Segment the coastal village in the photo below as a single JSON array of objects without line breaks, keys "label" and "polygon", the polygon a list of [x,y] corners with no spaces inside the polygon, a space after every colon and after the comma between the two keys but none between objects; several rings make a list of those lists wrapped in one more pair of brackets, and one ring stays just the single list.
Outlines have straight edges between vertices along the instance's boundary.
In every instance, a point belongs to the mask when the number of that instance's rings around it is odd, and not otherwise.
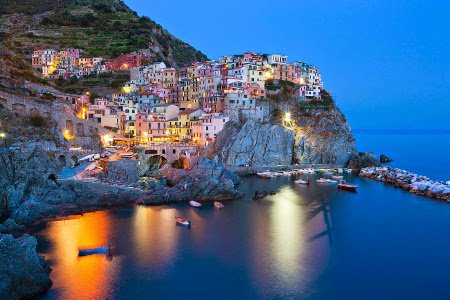
[{"label": "coastal village", "polygon": [[[276,54],[267,55],[248,52],[241,55],[224,56],[214,61],[197,62],[180,69],[167,66],[164,62],[152,61],[143,53],[136,52],[121,55],[115,59],[107,60],[100,57],[84,57],[81,49],[68,48],[63,50],[47,49],[33,51],[32,64],[41,74],[43,78],[58,79],[81,78],[88,75],[109,72],[129,72],[130,80],[123,85],[120,90],[107,97],[91,98],[89,90],[80,95],[64,95],[71,103],[77,117],[90,120],[99,125],[123,136],[129,145],[156,143],[186,143],[201,146],[205,146],[212,142],[228,121],[248,120],[263,121],[269,117],[269,111],[267,97],[271,90],[277,89],[277,83],[281,81],[294,83],[299,86],[296,97],[299,101],[320,100],[323,85],[318,68],[302,62],[289,62],[287,56]],[[66,136],[74,136],[77,132],[72,128],[66,128]]]}]

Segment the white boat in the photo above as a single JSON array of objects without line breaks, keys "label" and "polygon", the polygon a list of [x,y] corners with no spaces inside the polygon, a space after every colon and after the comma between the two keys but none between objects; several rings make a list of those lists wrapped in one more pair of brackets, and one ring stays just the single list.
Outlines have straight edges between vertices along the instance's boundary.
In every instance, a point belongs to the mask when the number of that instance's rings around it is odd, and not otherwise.
[{"label": "white boat", "polygon": [[294,183],[298,184],[309,185],[310,183],[309,179],[308,181],[307,181],[299,179],[300,180],[295,180]]},{"label": "white boat", "polygon": [[135,153],[123,153],[118,155],[122,158],[133,158],[134,154]]},{"label": "white boat", "polygon": [[73,147],[69,148],[69,151],[81,151],[82,149],[82,147]]},{"label": "white boat", "polygon": [[321,183],[327,184],[328,183],[339,183],[337,182],[339,181],[325,178],[319,178],[321,179],[317,179],[316,182]]},{"label": "white boat", "polygon": [[258,171],[257,176],[264,179],[268,179],[273,177],[273,175],[269,172],[259,172]]},{"label": "white boat", "polygon": [[182,217],[176,217],[175,220],[176,220],[176,224],[180,225],[189,226],[190,226],[191,222],[187,219]]},{"label": "white boat", "polygon": [[193,200],[189,202],[190,205],[194,207],[201,207],[202,205],[202,204],[196,201],[193,201]]},{"label": "white boat", "polygon": [[335,176],[331,176],[332,179],[341,180],[343,179],[343,176],[337,175],[333,175]]},{"label": "white boat", "polygon": [[214,206],[219,209],[223,208],[224,206],[221,202],[217,201],[214,201]]},{"label": "white boat", "polygon": [[104,150],[109,152],[112,153],[117,153],[117,151],[115,147],[108,147]]},{"label": "white boat", "polygon": [[95,154],[91,154],[86,156],[85,156],[79,159],[78,162],[81,162],[86,160],[89,161],[95,160],[94,159]]}]

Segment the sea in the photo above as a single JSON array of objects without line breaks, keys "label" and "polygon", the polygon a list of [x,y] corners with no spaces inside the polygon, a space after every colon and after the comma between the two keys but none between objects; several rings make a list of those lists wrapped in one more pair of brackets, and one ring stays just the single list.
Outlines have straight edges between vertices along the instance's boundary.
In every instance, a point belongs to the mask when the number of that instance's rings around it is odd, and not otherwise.
[{"label": "sea", "polygon": [[[33,227],[31,231],[38,238],[38,250],[51,263],[53,287],[39,299],[312,299],[450,299],[450,204],[415,195],[388,185],[347,174],[346,180],[359,186],[356,193],[340,191],[333,185],[320,185],[315,182],[315,175],[264,179],[244,176],[239,188],[246,195],[242,199],[224,202],[224,209],[214,208],[212,204],[205,204],[200,208],[194,208],[185,203],[153,207],[142,206],[101,211]],[[421,174],[437,180],[450,180],[450,133],[445,131],[432,131],[356,130],[355,136],[359,150],[385,154],[394,160],[390,165]],[[112,256],[97,255],[78,257],[78,248],[112,243]],[[259,200],[251,199],[256,190],[275,191],[275,195]],[[190,228],[175,225],[175,216],[185,216],[193,222]],[[295,185],[294,179],[308,177],[313,183],[309,186]]]}]

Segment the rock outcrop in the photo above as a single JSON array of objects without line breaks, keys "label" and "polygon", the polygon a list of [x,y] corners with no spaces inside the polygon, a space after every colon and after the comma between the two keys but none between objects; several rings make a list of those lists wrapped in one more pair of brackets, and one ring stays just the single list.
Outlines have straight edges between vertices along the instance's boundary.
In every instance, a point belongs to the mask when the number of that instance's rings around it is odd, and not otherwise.
[{"label": "rock outcrop", "polygon": [[288,165],[292,163],[295,132],[283,126],[267,124],[263,124],[252,121],[248,121],[238,131],[235,123],[231,125],[223,134],[218,134],[225,139],[219,142],[224,146],[216,149],[224,164],[231,166],[260,165]]},{"label": "rock outcrop", "polygon": [[450,203],[450,181],[444,182],[431,180],[427,177],[396,168],[386,167],[370,167],[364,168],[360,171],[360,176],[391,184],[397,187],[400,187],[415,194],[444,200]]},{"label": "rock outcrop", "polygon": [[299,111],[296,116],[297,123],[287,127],[279,125],[252,121],[248,121],[242,126],[232,122],[227,123],[223,131],[219,133],[215,143],[203,153],[210,158],[217,154],[224,164],[232,167],[247,166],[264,166],[287,165],[295,163],[304,165],[311,164],[320,164],[345,165],[356,152],[354,139],[344,115],[334,106],[327,110],[318,110],[314,112],[307,112]]},{"label": "rock outcrop", "polygon": [[370,152],[359,152],[359,153],[352,155],[347,165],[347,167],[352,169],[359,170],[363,168],[376,166],[380,166],[380,164],[375,154]]},{"label": "rock outcrop", "polygon": [[25,225],[50,217],[55,217],[72,213],[74,214],[109,206],[126,204],[139,197],[142,191],[124,186],[117,186],[99,183],[95,183],[73,180],[53,181],[63,165],[53,153],[36,145],[28,148],[12,149],[0,148],[0,224],[5,221],[4,225],[0,227],[0,231],[10,231],[20,229],[20,225]]},{"label": "rock outcrop", "polygon": [[162,202],[171,202],[191,200],[204,201],[225,200],[238,198],[242,195],[236,188],[240,181],[239,177],[232,172],[226,169],[220,161],[199,157],[192,157],[189,160],[187,169],[178,169],[168,165],[164,166],[160,171],[162,176],[167,180],[168,187],[163,188],[157,185],[152,190],[148,192],[141,198],[142,203],[150,205],[155,204],[159,204]]},{"label": "rock outcrop", "polygon": [[298,130],[296,136],[295,156],[294,161],[300,164],[321,164],[344,165],[348,162],[351,156],[356,152],[355,143],[350,127],[343,113],[333,104],[327,109],[301,110],[297,111],[296,117]]},{"label": "rock outcrop", "polygon": [[383,154],[381,154],[380,157],[380,163],[388,163],[393,161],[394,160],[389,157]]},{"label": "rock outcrop", "polygon": [[45,263],[43,257],[37,254],[36,249],[37,242],[35,238],[27,235],[14,239],[12,235],[0,235],[0,299],[28,299],[44,292],[51,287],[52,283],[49,277],[50,269]]}]

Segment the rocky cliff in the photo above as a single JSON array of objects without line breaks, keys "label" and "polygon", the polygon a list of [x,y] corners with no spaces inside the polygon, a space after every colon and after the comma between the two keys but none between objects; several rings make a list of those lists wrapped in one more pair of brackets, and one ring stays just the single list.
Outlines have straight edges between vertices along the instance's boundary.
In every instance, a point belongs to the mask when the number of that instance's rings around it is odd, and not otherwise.
[{"label": "rocky cliff", "polygon": [[[210,157],[217,155],[228,166],[266,166],[298,164],[322,164],[345,165],[356,152],[354,139],[349,126],[344,116],[336,106],[332,105],[326,108],[303,109],[295,105],[287,105],[281,106],[292,115],[292,121],[286,127],[280,124],[284,121],[275,117],[268,123],[259,123],[251,120],[242,125],[237,123],[230,122],[218,136],[216,142],[207,149],[206,155]],[[276,106],[274,110],[281,114],[281,109]]]},{"label": "rocky cliff", "polygon": [[36,253],[36,248],[37,242],[35,238],[27,235],[15,239],[10,235],[0,235],[0,299],[28,299],[45,291],[53,284],[49,278],[50,269],[45,263],[43,258]]}]

